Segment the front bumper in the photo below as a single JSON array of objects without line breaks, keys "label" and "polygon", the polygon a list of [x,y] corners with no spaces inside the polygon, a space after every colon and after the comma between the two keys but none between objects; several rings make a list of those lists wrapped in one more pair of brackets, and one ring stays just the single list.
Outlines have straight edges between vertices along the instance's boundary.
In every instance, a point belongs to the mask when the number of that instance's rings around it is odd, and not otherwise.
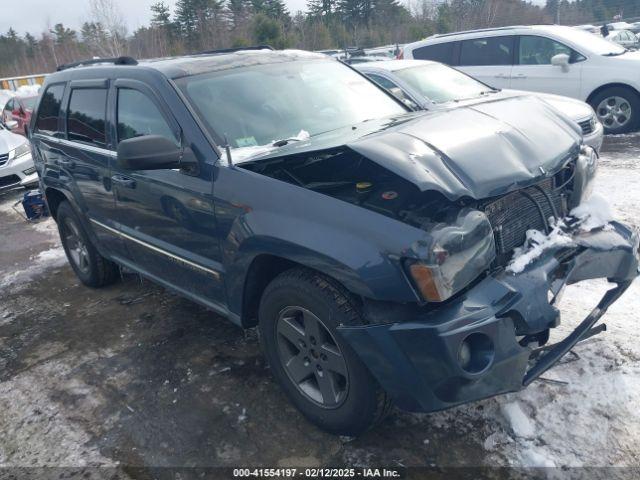
[{"label": "front bumper", "polygon": [[[38,177],[31,154],[30,153],[8,161],[6,165],[0,166],[0,191],[23,186],[34,185],[38,183]],[[34,172],[25,174],[24,172],[30,169]]]},{"label": "front bumper", "polygon": [[[609,228],[573,235],[577,246],[548,250],[518,274],[503,272],[483,279],[463,294],[448,303],[430,311],[416,311],[408,318],[389,324],[338,327],[339,334],[345,339],[400,408],[411,411],[430,412],[503,393],[520,390],[552,366],[579,341],[597,332],[594,325],[638,275],[639,241],[638,233],[614,221]],[[536,348],[548,339],[548,331],[560,323],[560,312],[554,304],[563,286],[594,278],[606,278],[617,286],[608,291],[590,315],[566,338],[555,346]],[[464,339],[483,339],[474,345],[480,350],[479,362],[489,362],[476,368],[461,368],[460,354]]]}]

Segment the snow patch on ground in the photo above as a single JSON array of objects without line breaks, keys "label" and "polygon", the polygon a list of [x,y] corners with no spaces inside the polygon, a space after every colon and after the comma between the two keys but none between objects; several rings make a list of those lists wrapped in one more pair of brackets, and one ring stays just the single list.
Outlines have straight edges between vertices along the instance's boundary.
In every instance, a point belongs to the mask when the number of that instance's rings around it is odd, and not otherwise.
[{"label": "snow patch on ground", "polygon": [[[95,400],[95,389],[85,384],[80,385],[71,369],[72,362],[57,357],[31,368],[0,384],[0,430],[2,434],[0,445],[0,467],[36,467],[51,466],[55,467],[116,466],[116,462],[102,456],[92,444],[92,436],[84,430],[82,424],[73,422],[74,412],[66,410],[62,405],[52,400],[56,390],[67,390],[91,402]],[[96,404],[91,404],[86,408],[97,408]]]},{"label": "snow patch on ground", "polygon": [[24,269],[9,273],[0,280],[0,289],[4,289],[8,287],[16,287],[29,282],[47,270],[51,268],[61,267],[67,263],[67,259],[63,248],[59,246],[41,252],[32,258],[33,263]]},{"label": "snow patch on ground", "polygon": [[503,403],[500,408],[502,413],[509,423],[514,434],[518,437],[530,438],[534,436],[535,432],[534,426],[527,415],[523,411],[519,403],[517,402]]}]

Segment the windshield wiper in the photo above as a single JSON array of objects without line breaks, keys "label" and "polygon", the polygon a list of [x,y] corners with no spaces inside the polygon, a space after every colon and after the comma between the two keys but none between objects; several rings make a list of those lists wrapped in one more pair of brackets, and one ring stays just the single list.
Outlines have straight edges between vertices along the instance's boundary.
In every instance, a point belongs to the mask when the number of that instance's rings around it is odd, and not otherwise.
[{"label": "windshield wiper", "polygon": [[279,147],[285,146],[291,142],[296,141],[301,141],[301,139],[299,138],[292,137],[290,138],[275,140],[272,144],[272,146]]}]

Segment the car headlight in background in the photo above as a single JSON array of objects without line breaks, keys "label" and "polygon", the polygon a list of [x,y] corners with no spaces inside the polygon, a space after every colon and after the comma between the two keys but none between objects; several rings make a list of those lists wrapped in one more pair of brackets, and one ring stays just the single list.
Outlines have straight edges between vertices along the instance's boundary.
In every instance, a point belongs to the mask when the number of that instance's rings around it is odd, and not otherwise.
[{"label": "car headlight in background", "polygon": [[21,157],[30,153],[30,148],[29,144],[26,142],[14,149],[9,152],[9,160],[12,160]]},{"label": "car headlight in background", "polygon": [[432,242],[416,245],[411,248],[419,258],[407,259],[405,266],[416,289],[426,302],[442,302],[456,294],[488,269],[495,258],[496,250],[492,227],[486,215],[480,211],[468,208],[460,210],[454,224],[438,224],[430,231]]},{"label": "car headlight in background", "polygon": [[576,162],[573,184],[573,190],[568,200],[570,210],[577,207],[581,202],[589,198],[594,189],[594,179],[596,175],[598,163],[598,154],[592,147],[584,145]]}]

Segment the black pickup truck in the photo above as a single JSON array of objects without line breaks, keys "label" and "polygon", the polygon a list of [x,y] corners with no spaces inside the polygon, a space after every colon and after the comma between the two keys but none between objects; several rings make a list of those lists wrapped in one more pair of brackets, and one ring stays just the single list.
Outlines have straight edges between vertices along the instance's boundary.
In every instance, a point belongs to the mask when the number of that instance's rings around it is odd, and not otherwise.
[{"label": "black pickup truck", "polygon": [[[432,411],[523,388],[561,358],[577,342],[603,330],[595,324],[638,274],[638,234],[616,221],[587,229],[570,212],[588,197],[597,164],[597,153],[582,145],[579,128],[551,106],[533,97],[506,98],[439,112],[414,112],[349,66],[320,54],[255,48],[141,62],[128,57],[67,65],[48,77],[28,132],[42,190],[57,224],[71,266],[84,284],[96,288],[116,281],[121,265],[221,314],[242,327],[257,327],[273,375],[291,400],[309,420],[333,433],[357,435],[382,418],[392,404],[413,411]],[[615,284],[589,316],[562,342],[549,346],[549,331],[561,321],[556,301],[564,285],[602,276]],[[548,245],[517,270],[508,268],[516,249],[525,249],[526,231],[560,229],[566,241]]]}]

